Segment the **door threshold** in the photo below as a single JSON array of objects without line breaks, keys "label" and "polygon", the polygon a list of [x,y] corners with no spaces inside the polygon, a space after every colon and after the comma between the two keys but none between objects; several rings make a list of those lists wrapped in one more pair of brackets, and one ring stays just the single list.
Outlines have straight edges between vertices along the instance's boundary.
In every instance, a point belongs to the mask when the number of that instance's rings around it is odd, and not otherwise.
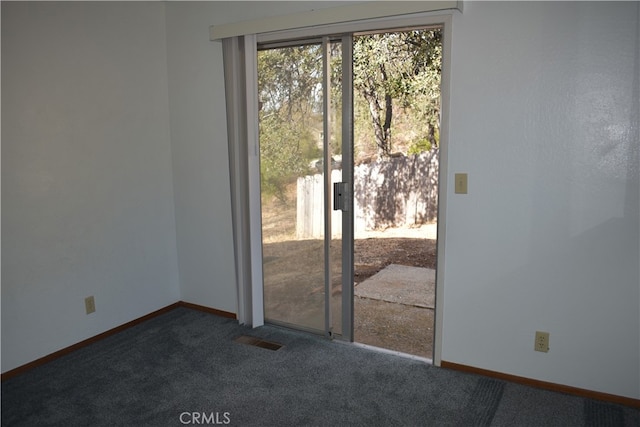
[{"label": "door threshold", "polygon": [[265,325],[271,326],[292,331],[301,332],[317,336],[327,336],[322,330],[304,326],[277,320],[265,319]]},{"label": "door threshold", "polygon": [[423,362],[428,364],[433,365],[433,360],[428,358],[398,351],[394,350],[387,349],[366,344],[341,340],[334,340],[334,342],[338,342],[344,344],[350,345],[369,350],[385,354],[393,355],[409,359]]}]

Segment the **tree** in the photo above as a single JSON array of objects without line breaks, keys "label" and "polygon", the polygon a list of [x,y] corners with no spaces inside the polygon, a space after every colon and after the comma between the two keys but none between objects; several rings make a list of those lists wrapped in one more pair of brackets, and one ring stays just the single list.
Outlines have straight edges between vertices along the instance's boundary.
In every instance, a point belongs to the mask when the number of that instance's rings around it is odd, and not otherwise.
[{"label": "tree", "polygon": [[438,119],[440,108],[440,82],[442,47],[442,33],[440,29],[428,29],[358,36],[354,42],[354,92],[368,108],[378,155],[383,157],[391,155],[392,145],[392,127],[394,115],[394,105],[411,115],[416,125],[420,128],[414,146],[432,147],[438,145]]},{"label": "tree", "polygon": [[285,188],[298,177],[310,173],[309,160],[319,157],[321,152],[317,145],[318,137],[315,133],[321,128],[322,96],[322,53],[320,45],[306,45],[260,51],[258,55],[258,87],[260,103],[259,121],[260,125],[261,184],[263,193],[278,197],[281,201],[286,202]]},{"label": "tree", "polygon": [[[400,117],[410,123],[412,143],[410,151],[418,152],[437,145],[440,104],[441,32],[439,28],[358,36],[354,42],[354,93],[355,127],[360,128],[369,123],[379,155],[390,156],[392,149],[392,130]],[[262,188],[264,193],[276,196],[285,201],[285,188],[299,177],[311,172],[310,163],[322,156],[322,101],[322,44],[310,44],[258,51],[258,88],[260,103],[260,147]],[[341,89],[342,63],[339,43],[332,43],[330,47],[332,92],[331,101],[331,133],[330,148],[332,154],[341,154]]]}]

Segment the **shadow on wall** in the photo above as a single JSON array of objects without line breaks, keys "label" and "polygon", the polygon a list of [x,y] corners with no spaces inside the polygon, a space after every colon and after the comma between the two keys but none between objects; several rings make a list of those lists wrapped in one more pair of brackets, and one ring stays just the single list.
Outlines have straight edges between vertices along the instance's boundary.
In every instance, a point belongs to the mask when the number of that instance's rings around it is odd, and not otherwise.
[{"label": "shadow on wall", "polygon": [[395,157],[357,166],[354,171],[355,226],[357,230],[370,230],[407,225],[419,225],[437,220],[438,172],[438,149],[416,155]]},{"label": "shadow on wall", "polygon": [[[354,170],[354,224],[355,232],[369,231],[394,227],[420,225],[437,220],[438,200],[438,149],[416,155],[394,157],[356,166]],[[324,181],[321,173],[298,178],[297,182],[296,235],[297,239],[322,238],[324,230]],[[341,217],[339,211],[332,211],[332,229],[336,237],[341,234]],[[333,170],[331,181],[338,182],[342,180],[342,170]]]}]

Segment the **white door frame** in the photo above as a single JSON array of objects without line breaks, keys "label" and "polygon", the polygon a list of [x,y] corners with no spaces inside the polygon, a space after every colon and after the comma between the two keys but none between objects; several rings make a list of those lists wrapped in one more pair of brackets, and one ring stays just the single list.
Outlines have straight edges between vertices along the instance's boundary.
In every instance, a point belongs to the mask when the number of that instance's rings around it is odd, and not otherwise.
[{"label": "white door frame", "polygon": [[335,34],[397,29],[422,26],[439,25],[443,27],[443,57],[441,81],[441,109],[438,195],[438,252],[436,276],[436,292],[433,363],[438,367],[441,361],[443,305],[444,299],[444,253],[446,237],[446,221],[449,127],[451,56],[452,24],[452,11],[441,14],[418,14],[410,16],[371,20],[260,34],[250,37],[245,36],[247,124],[247,136],[249,176],[249,210],[250,226],[251,282],[249,287],[239,282],[238,292],[246,297],[238,299],[249,301],[252,307],[252,325],[256,327],[264,324],[261,218],[260,191],[260,172],[258,142],[257,46],[257,42],[271,42]]}]

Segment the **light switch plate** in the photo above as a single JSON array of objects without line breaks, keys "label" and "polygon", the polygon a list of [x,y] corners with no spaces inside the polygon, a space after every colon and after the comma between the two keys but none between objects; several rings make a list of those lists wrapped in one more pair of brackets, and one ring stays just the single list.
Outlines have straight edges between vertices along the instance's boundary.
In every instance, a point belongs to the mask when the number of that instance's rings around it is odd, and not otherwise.
[{"label": "light switch plate", "polygon": [[467,194],[467,174],[465,173],[456,173],[454,177],[455,185],[455,193],[458,194]]}]

